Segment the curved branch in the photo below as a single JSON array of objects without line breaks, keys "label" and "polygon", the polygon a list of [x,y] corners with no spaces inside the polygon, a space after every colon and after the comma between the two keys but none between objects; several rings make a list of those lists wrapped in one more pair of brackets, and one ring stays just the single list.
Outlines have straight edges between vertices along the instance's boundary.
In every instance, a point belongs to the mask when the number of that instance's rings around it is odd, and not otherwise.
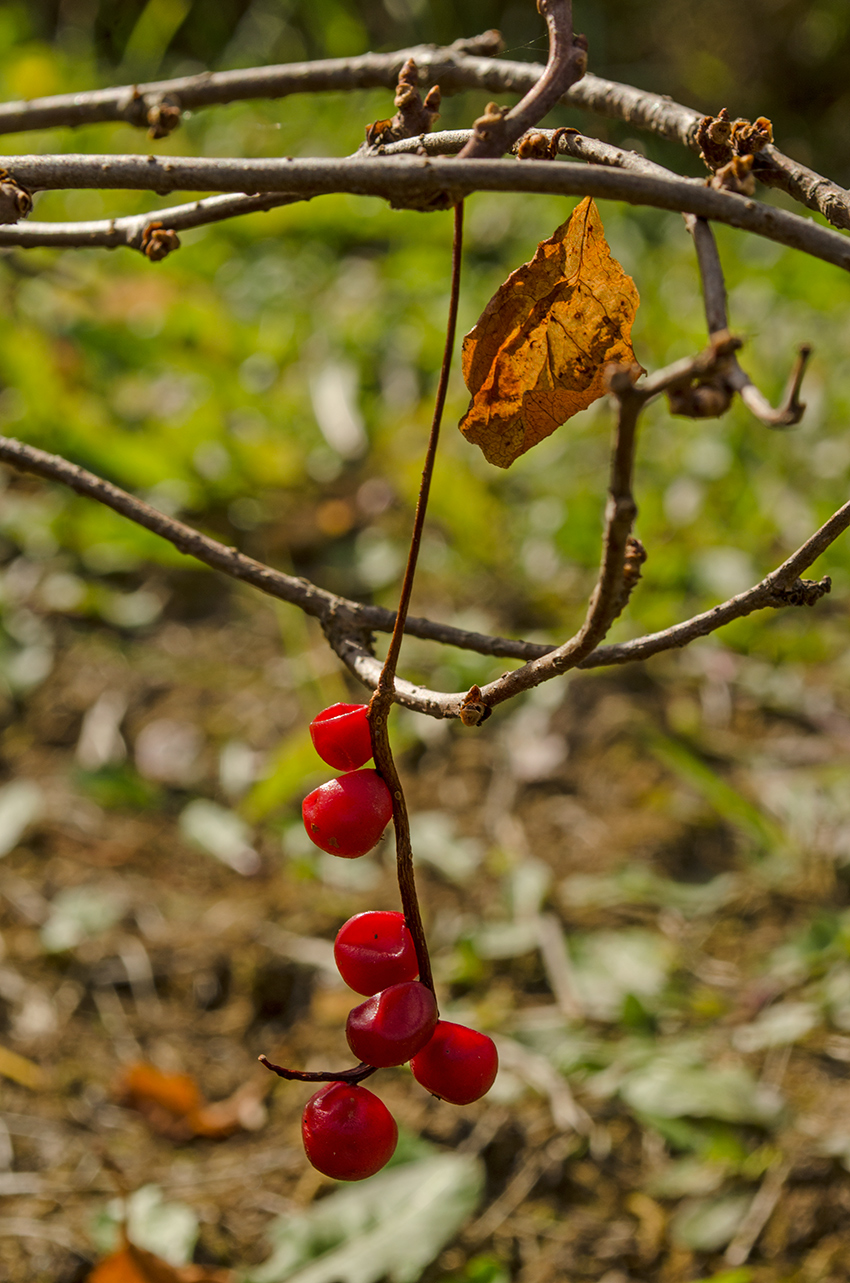
[{"label": "curved branch", "polygon": [[584,38],[573,35],[571,0],[538,0],[538,9],[546,20],[549,38],[549,55],[545,69],[516,106],[507,111],[491,105],[483,117],[476,121],[472,136],[461,152],[461,158],[498,157],[507,151],[525,131],[539,122],[585,73],[587,60],[587,44]]},{"label": "curved branch", "polygon": [[453,205],[472,191],[535,192],[568,196],[585,195],[689,213],[750,231],[850,271],[850,240],[807,219],[736,194],[709,188],[696,180],[669,178],[594,165],[540,161],[432,159],[416,157],[389,157],[358,159],[279,159],[265,160],[174,158],[73,154],[58,156],[0,156],[0,161],[26,189],[60,189],[77,188],[154,190],[162,194],[176,190],[278,192],[306,198],[336,192],[383,197],[397,207],[432,208],[436,200]]},{"label": "curved branch", "polygon": [[[64,484],[78,493],[99,502],[170,542],[181,552],[241,582],[245,582],[278,599],[297,606],[307,614],[320,620],[328,631],[341,628],[392,632],[397,612],[338,596],[303,579],[275,570],[161,512],[109,482],[59,456],[53,455],[14,439],[0,436],[0,460],[13,468]],[[551,646],[506,638],[493,637],[410,615],[405,624],[405,634],[497,657],[525,659],[547,654]]]},{"label": "curved branch", "polygon": [[[813,605],[832,588],[828,576],[818,581],[803,580],[800,575],[850,526],[850,506],[849,502],[839,510],[783,564],[751,588],[708,610],[659,632],[617,644],[599,646],[573,666],[577,669],[587,670],[642,661],[664,652],[681,648],[759,610]],[[439,692],[397,679],[395,696],[397,702],[415,711],[438,718],[459,717],[464,695]],[[366,685],[375,688],[382,665],[353,637],[332,639],[334,650],[354,675]],[[513,673],[481,689],[482,698],[490,705],[500,702],[500,683],[511,680]],[[522,686],[525,690],[561,674],[540,666],[532,674],[534,680]],[[549,648],[547,655],[553,654],[556,648]]]},{"label": "curved branch", "polygon": [[[725,367],[720,370],[722,380],[728,389],[738,393],[746,406],[762,423],[771,428],[783,428],[796,425],[802,418],[806,406],[799,399],[802,381],[811,351],[809,345],[801,345],[782,403],[777,408],[773,408],[739,363],[733,352],[729,354]],[[713,339],[728,332],[725,283],[722,266],[713,231],[706,220],[686,214],[685,223],[693,238],[703,287],[704,305],[709,336]]]},{"label": "curved branch", "polygon": [[262,1053],[258,1058],[259,1063],[278,1076],[287,1080],[294,1081],[315,1083],[322,1082],[342,1082],[351,1085],[355,1085],[377,1072],[376,1067],[362,1062],[348,1070],[334,1071],[303,1071],[291,1069],[273,1063]]}]

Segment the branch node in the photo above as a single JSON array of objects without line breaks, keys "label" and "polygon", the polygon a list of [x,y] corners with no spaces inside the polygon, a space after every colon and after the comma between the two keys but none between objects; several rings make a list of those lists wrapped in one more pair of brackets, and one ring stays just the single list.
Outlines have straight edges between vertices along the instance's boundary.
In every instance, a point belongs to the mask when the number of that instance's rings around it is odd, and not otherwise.
[{"label": "branch node", "polygon": [[459,716],[463,725],[467,727],[478,727],[491,716],[492,709],[486,702],[478,685],[474,684],[462,700],[459,712]]},{"label": "branch node", "polygon": [[[696,141],[700,149],[700,155],[707,167],[716,175],[728,168],[735,158],[753,157],[771,143],[773,138],[772,123],[765,117],[758,117],[754,123],[740,117],[733,121],[724,106],[715,117],[705,115],[700,122],[696,134]],[[746,191],[747,196],[753,191]]]},{"label": "branch node", "polygon": [[750,197],[754,195],[756,190],[756,184],[753,170],[754,156],[750,154],[745,156],[733,156],[729,162],[717,170],[709,181],[708,185],[713,188],[732,192]]},{"label": "branch node", "polygon": [[148,136],[152,139],[158,140],[167,137],[180,125],[182,116],[180,102],[176,95],[163,94],[150,101],[146,114],[146,119],[148,126]]},{"label": "branch node", "polygon": [[647,552],[640,539],[630,534],[627,538],[623,570],[622,585],[612,605],[611,622],[621,614],[627,605],[632,593],[642,576],[641,569],[647,559]]},{"label": "branch node", "polygon": [[500,32],[496,29],[491,29],[479,35],[468,38],[461,38],[453,42],[450,47],[453,52],[466,55],[488,57],[496,57],[505,49],[505,42]]},{"label": "branch node", "polygon": [[392,118],[375,122],[366,128],[366,144],[361,150],[366,152],[380,146],[428,133],[439,114],[441,95],[439,85],[433,85],[428,91],[423,102],[418,85],[418,67],[411,56],[405,62],[399,72],[394,101],[396,112]]},{"label": "branch node", "polygon": [[829,575],[818,581],[798,578],[787,587],[774,587],[771,591],[769,604],[776,607],[793,606],[799,607],[803,606],[812,607],[824,596],[830,593],[832,584]]},{"label": "branch node", "polygon": [[151,262],[157,262],[162,260],[175,250],[179,248],[181,243],[177,234],[173,229],[165,228],[161,221],[156,221],[146,224],[142,232],[139,249]]},{"label": "branch node", "polygon": [[518,159],[535,159],[552,160],[556,158],[559,153],[561,140],[565,135],[571,134],[580,136],[580,131],[573,128],[562,127],[550,132],[530,131],[523,136],[516,145],[515,149]]},{"label": "branch node", "polygon": [[0,169],[0,224],[13,224],[28,216],[32,209],[33,203],[32,197],[29,191],[16,182],[14,177],[4,169]]}]

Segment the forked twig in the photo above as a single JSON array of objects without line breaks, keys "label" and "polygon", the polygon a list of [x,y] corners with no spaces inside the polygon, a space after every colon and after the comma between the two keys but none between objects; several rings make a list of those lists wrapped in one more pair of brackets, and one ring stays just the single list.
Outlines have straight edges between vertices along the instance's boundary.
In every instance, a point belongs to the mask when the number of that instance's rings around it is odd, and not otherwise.
[{"label": "forked twig", "polygon": [[514,143],[530,128],[538,123],[585,73],[587,61],[587,43],[584,37],[573,35],[572,0],[538,0],[538,9],[546,20],[549,38],[549,56],[542,74],[526,92],[519,104],[506,111],[491,103],[484,116],[476,120],[472,136],[460,153],[461,159],[498,157],[509,151]]},{"label": "forked twig", "polygon": [[[800,423],[806,405],[799,400],[801,385],[811,350],[810,345],[801,345],[782,403],[774,409],[740,365],[734,353],[730,353],[724,369],[720,370],[721,377],[729,389],[738,393],[747,408],[769,428],[784,428]],[[685,223],[693,238],[702,282],[706,319],[710,337],[728,332],[725,284],[722,267],[713,231],[706,220],[686,213]]]}]

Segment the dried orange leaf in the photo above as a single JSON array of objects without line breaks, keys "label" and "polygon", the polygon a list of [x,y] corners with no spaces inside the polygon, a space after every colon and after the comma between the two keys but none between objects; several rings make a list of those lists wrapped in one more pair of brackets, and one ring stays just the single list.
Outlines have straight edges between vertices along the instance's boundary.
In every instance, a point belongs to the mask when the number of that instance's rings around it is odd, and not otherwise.
[{"label": "dried orange leaf", "polygon": [[125,1070],[116,1086],[116,1096],[120,1103],[141,1112],[153,1130],[178,1141],[196,1137],[222,1139],[240,1130],[258,1130],[266,1123],[266,1113],[263,1102],[274,1081],[268,1074],[255,1075],[224,1100],[211,1103],[205,1100],[196,1081],[191,1075],[165,1073],[152,1065],[140,1062],[131,1065]]},{"label": "dried orange leaf", "polygon": [[151,1101],[178,1115],[185,1115],[202,1104],[202,1094],[192,1075],[176,1073],[172,1074],[163,1072],[153,1065],[142,1062],[129,1065],[124,1074],[119,1089],[128,1104],[134,1105],[138,1101]]},{"label": "dried orange leaf", "polygon": [[612,361],[628,365],[636,363],[629,336],[639,300],[635,284],[611,255],[596,205],[586,197],[553,236],[540,244],[533,259],[514,272],[498,290],[463,343],[463,374],[473,399],[459,427],[469,440],[479,445],[489,462],[507,468],[514,460],[604,393],[604,369]]},{"label": "dried orange leaf", "polygon": [[115,1090],[119,1102],[142,1113],[153,1129],[176,1139],[186,1138],[192,1134],[191,1128],[186,1125],[185,1118],[204,1103],[199,1087],[190,1075],[165,1073],[152,1065],[141,1062],[128,1066]]},{"label": "dried orange leaf", "polygon": [[175,1268],[153,1254],[128,1242],[124,1247],[101,1261],[88,1276],[87,1283],[180,1283],[180,1276]]},{"label": "dried orange leaf", "polygon": [[192,1265],[174,1267],[154,1254],[127,1241],[121,1249],[101,1261],[87,1277],[86,1283],[232,1283],[234,1275],[228,1270],[210,1270],[202,1266]]}]

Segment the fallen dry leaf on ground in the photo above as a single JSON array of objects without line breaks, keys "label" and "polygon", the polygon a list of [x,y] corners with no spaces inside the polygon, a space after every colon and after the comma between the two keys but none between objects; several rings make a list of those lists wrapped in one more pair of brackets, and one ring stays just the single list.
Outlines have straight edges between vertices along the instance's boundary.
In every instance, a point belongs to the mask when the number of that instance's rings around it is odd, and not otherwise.
[{"label": "fallen dry leaf on ground", "polygon": [[174,1267],[152,1253],[135,1245],[127,1240],[121,1249],[102,1260],[87,1277],[86,1283],[232,1283],[234,1276],[231,1270],[210,1270],[204,1267],[192,1264],[180,1267]]},{"label": "fallen dry leaf on ground", "polygon": [[0,1044],[0,1075],[22,1086],[34,1091],[44,1090],[48,1085],[48,1077],[44,1071],[39,1065]]},{"label": "fallen dry leaf on ground", "polygon": [[612,361],[628,365],[636,363],[629,336],[639,300],[635,284],[611,255],[595,203],[586,197],[549,239],[541,242],[533,259],[512,273],[498,290],[463,343],[463,374],[473,399],[459,427],[469,440],[479,445],[489,462],[507,468],[514,460],[605,392],[604,369]]},{"label": "fallen dry leaf on ground", "polygon": [[263,1101],[273,1082],[267,1075],[252,1077],[225,1100],[214,1102],[205,1101],[194,1078],[186,1074],[167,1074],[152,1065],[140,1062],[127,1067],[116,1087],[116,1096],[121,1104],[139,1111],[154,1130],[177,1141],[201,1136],[213,1139],[221,1139],[239,1130],[259,1130],[267,1119]]}]

